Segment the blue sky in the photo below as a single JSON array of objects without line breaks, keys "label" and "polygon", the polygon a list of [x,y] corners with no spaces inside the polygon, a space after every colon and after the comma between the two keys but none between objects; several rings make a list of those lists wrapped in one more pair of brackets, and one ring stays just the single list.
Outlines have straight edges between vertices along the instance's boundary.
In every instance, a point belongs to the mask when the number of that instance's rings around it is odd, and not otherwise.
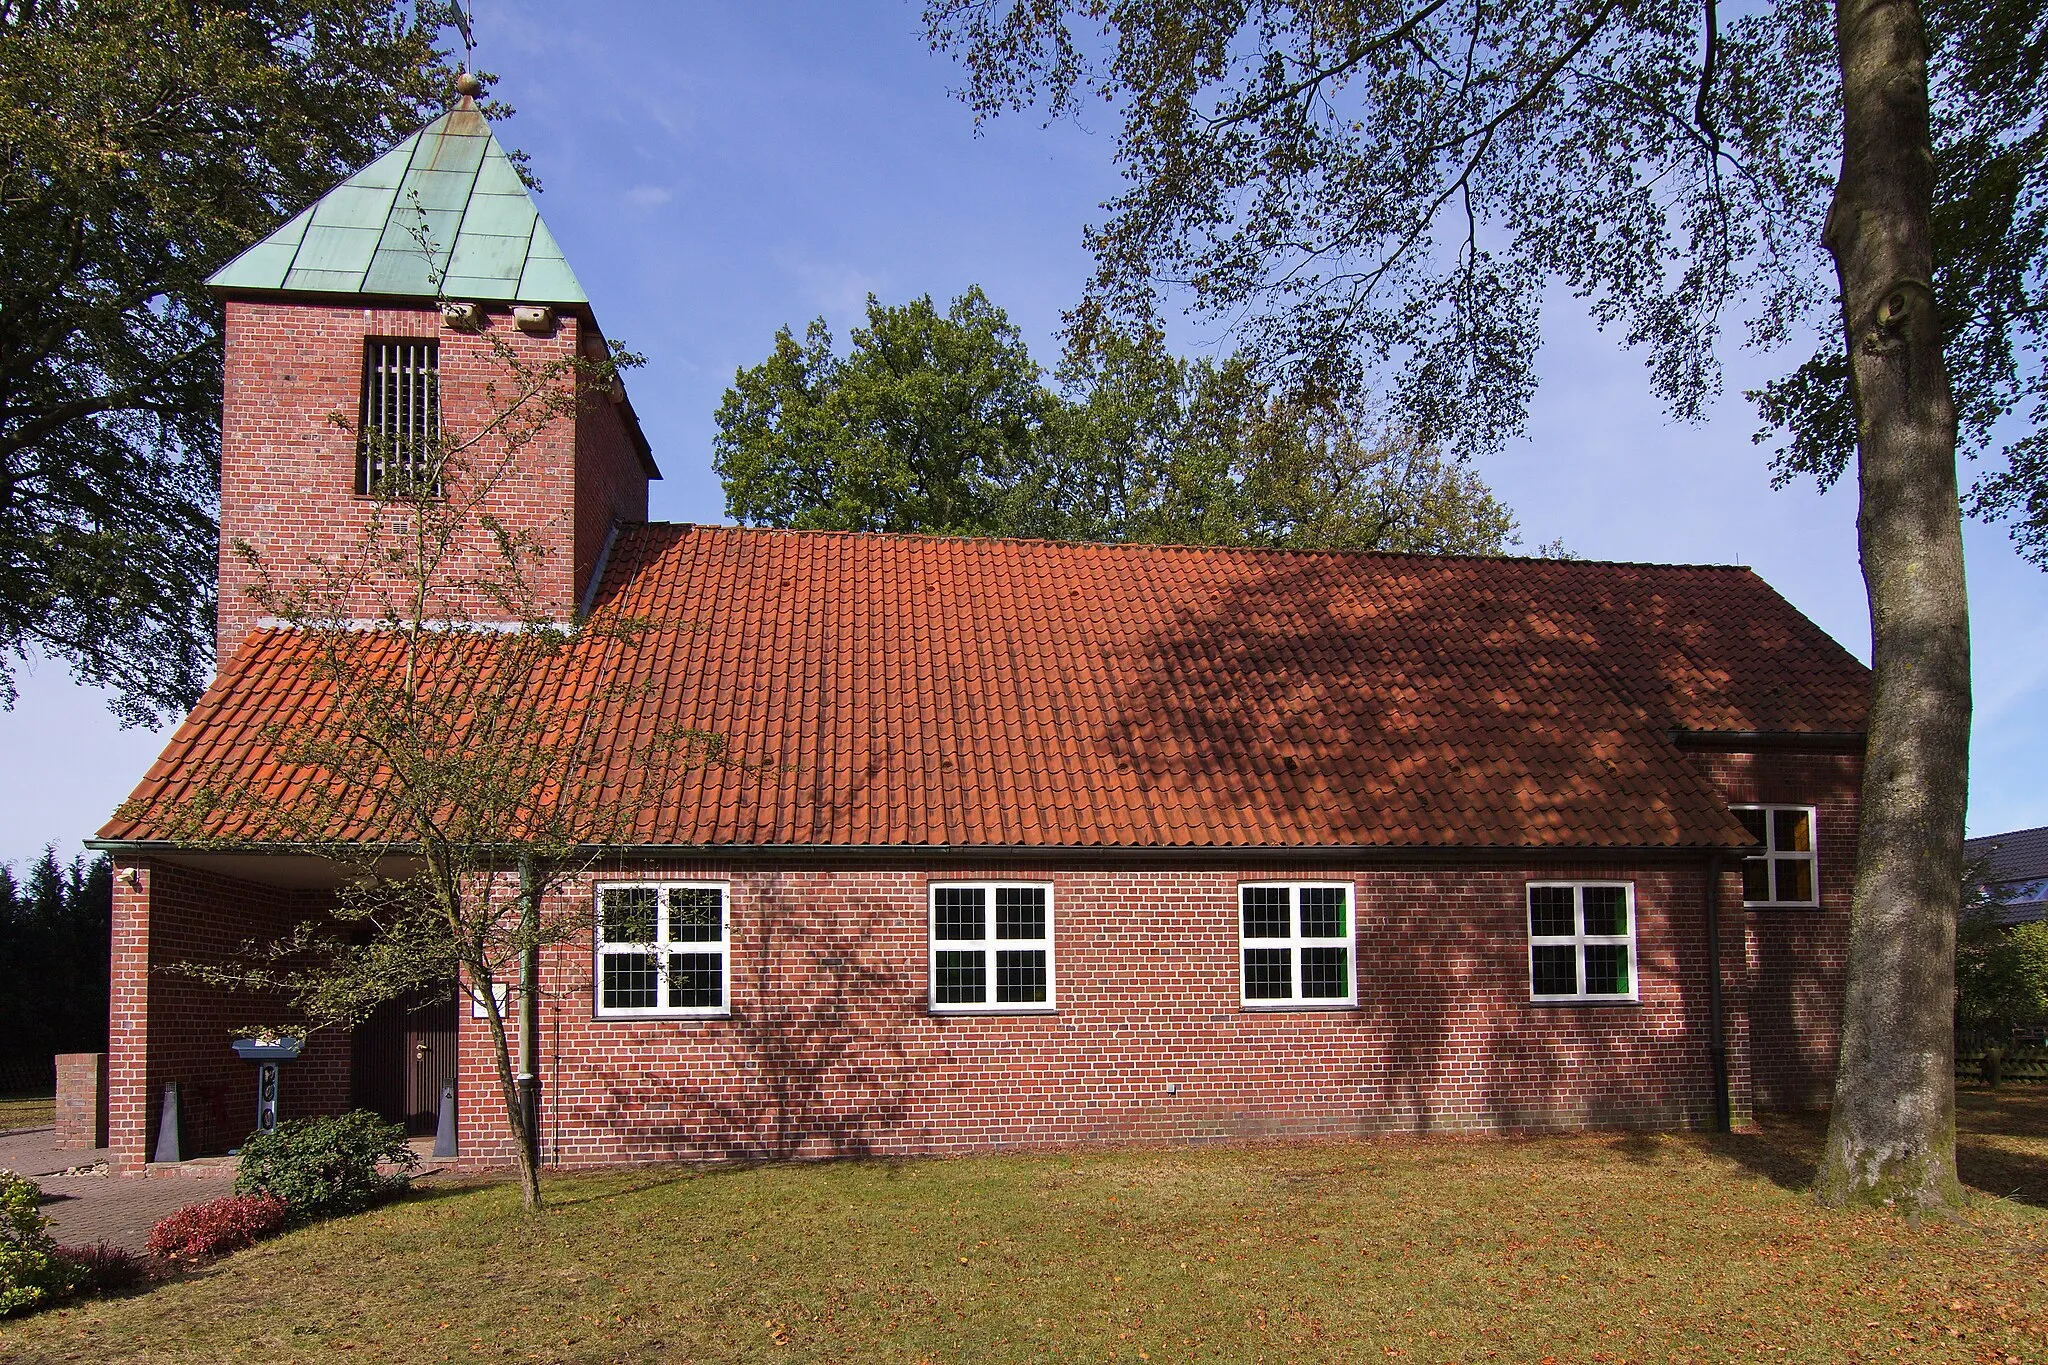
[{"label": "blue sky", "polygon": [[[520,109],[499,137],[529,152],[545,188],[538,205],[589,292],[606,332],[650,357],[631,389],[666,479],[654,487],[653,516],[667,520],[720,521],[723,501],[709,463],[714,408],[737,367],[763,358],[776,327],[824,315],[842,340],[871,290],[888,302],[928,293],[942,303],[976,282],[1021,325],[1041,363],[1056,359],[1058,314],[1076,298],[1089,264],[1079,234],[1116,187],[1111,125],[1040,127],[1033,117],[1003,119],[977,135],[966,109],[949,96],[959,72],[923,46],[915,3],[668,4],[476,2],[482,64],[501,74],[497,92]],[[1590,558],[1747,563],[1860,657],[1868,657],[1867,610],[1855,553],[1853,489],[1773,491],[1742,389],[1774,371],[1772,358],[1732,354],[1727,393],[1703,426],[1673,425],[1649,397],[1642,364],[1593,329],[1567,297],[1544,299],[1542,383],[1526,438],[1478,467],[1520,519],[1528,546],[1555,538]],[[2017,558],[2000,529],[1968,529],[1977,694],[1970,831],[1975,834],[2048,823],[2048,576]],[[0,860],[20,862],[53,841],[67,855],[107,817],[160,749],[165,735],[118,729],[100,701],[47,661],[23,673],[19,705],[0,719]],[[1182,327],[1175,343],[1196,350],[1216,339]]]}]

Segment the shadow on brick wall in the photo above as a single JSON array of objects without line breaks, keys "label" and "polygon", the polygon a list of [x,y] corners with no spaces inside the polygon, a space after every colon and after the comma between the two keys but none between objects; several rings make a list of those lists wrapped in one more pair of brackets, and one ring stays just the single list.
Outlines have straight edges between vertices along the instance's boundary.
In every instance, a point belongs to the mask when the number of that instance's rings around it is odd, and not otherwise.
[{"label": "shadow on brick wall", "polygon": [[[573,1115],[576,1122],[607,1128],[638,1150],[730,1159],[776,1159],[868,1156],[889,1144],[886,1135],[904,1123],[910,1112],[913,1066],[885,1003],[917,999],[918,977],[872,960],[872,945],[900,915],[900,907],[859,904],[823,913],[800,906],[777,885],[763,899],[759,926],[735,970],[729,1039],[744,1074],[695,1085],[685,1071],[650,1079],[600,1066],[592,1075],[606,1097],[598,1112]],[[648,1123],[647,1115],[669,1114],[667,1121]]]}]

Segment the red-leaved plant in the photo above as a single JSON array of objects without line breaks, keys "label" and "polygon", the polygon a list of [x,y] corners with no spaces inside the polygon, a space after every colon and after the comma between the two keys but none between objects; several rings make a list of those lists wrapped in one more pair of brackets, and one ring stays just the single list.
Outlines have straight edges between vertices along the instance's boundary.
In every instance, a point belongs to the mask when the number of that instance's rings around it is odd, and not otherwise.
[{"label": "red-leaved plant", "polygon": [[151,1254],[168,1259],[203,1260],[243,1248],[282,1229],[286,1220],[286,1204],[270,1195],[231,1195],[183,1208],[156,1223],[146,1244]]}]

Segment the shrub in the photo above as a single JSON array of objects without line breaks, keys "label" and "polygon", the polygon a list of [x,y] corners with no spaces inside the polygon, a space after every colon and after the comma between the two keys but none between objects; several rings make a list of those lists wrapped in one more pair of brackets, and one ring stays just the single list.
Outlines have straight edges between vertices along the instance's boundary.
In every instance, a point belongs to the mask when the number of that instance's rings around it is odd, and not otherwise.
[{"label": "shrub", "polygon": [[169,1259],[202,1260],[241,1249],[284,1228],[287,1212],[284,1202],[268,1195],[231,1195],[183,1208],[160,1220],[152,1230],[147,1245],[152,1254]]},{"label": "shrub", "polygon": [[145,1279],[147,1272],[146,1261],[130,1252],[103,1241],[87,1247],[58,1247],[56,1254],[74,1268],[74,1288],[76,1292],[91,1296],[119,1293],[133,1288]]},{"label": "shrub", "polygon": [[281,1123],[269,1133],[252,1136],[242,1145],[235,1190],[244,1194],[265,1193],[284,1201],[294,1222],[360,1211],[393,1196],[409,1183],[406,1174],[385,1176],[376,1169],[381,1162],[410,1170],[417,1162],[402,1125],[388,1123],[372,1113],[361,1110],[339,1117],[293,1120]]},{"label": "shrub", "polygon": [[48,1219],[39,1211],[40,1188],[34,1181],[0,1170],[0,1316],[30,1309],[69,1293],[75,1282],[74,1267],[59,1257],[48,1229]]}]

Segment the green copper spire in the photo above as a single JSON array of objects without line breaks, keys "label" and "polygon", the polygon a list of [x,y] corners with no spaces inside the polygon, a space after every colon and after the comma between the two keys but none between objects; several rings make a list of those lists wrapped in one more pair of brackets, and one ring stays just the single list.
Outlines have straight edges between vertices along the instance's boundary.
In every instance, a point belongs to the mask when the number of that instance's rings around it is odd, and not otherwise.
[{"label": "green copper spire", "polygon": [[209,286],[226,293],[285,292],[431,299],[438,294],[456,300],[587,305],[587,297],[540,216],[514,166],[467,96],[454,108],[331,190],[324,197],[213,275]]}]

